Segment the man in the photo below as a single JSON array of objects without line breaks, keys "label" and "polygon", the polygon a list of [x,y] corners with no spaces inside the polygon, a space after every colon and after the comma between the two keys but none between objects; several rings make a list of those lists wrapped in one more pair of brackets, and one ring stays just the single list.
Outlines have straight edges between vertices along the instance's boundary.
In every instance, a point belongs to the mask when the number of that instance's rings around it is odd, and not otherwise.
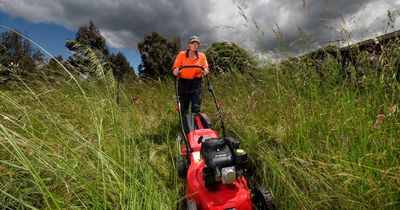
[{"label": "man", "polygon": [[[200,45],[200,38],[196,36],[191,36],[189,39],[186,51],[181,51],[177,56],[173,66],[173,74],[179,77],[178,84],[178,90],[179,98],[181,105],[181,113],[186,114],[189,108],[190,103],[191,105],[191,110],[193,114],[200,113],[201,92],[202,82],[202,75],[206,76],[209,74],[208,63],[205,54],[197,51]],[[185,66],[189,66],[198,65],[203,67],[204,71],[199,68],[185,68],[180,71],[179,68]]]}]

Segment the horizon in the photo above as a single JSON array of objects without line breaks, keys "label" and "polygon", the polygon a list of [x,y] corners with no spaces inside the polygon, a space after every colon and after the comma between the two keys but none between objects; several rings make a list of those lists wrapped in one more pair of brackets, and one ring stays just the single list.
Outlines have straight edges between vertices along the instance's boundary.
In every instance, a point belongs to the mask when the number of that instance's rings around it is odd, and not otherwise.
[{"label": "horizon", "polygon": [[[123,53],[136,73],[141,62],[140,54],[137,48],[137,43],[143,40],[145,34],[155,31],[170,39],[174,37],[181,37],[181,50],[185,48],[186,37],[197,34],[202,40],[201,51],[214,42],[223,41],[233,42],[266,60],[273,60],[277,52],[287,55],[300,55],[323,47],[333,43],[339,45],[341,40],[348,44],[355,43],[394,31],[400,27],[400,23],[395,19],[400,13],[400,0],[393,1],[385,0],[377,2],[372,0],[364,1],[353,1],[351,5],[347,1],[323,2],[306,1],[293,3],[289,1],[275,2],[266,2],[259,0],[248,2],[239,0],[214,2],[210,1],[188,3],[182,0],[177,0],[173,3],[156,0],[143,2],[122,1],[110,4],[102,0],[94,2],[90,0],[79,2],[57,0],[49,4],[44,1],[26,2],[29,0],[1,0],[0,5],[0,24],[19,31],[40,45],[54,56],[60,55],[66,60],[71,54],[65,46],[66,39],[74,39],[78,28],[92,20],[99,29],[111,53]],[[7,31],[1,27],[0,32]],[[109,11],[102,13],[98,11]]]}]

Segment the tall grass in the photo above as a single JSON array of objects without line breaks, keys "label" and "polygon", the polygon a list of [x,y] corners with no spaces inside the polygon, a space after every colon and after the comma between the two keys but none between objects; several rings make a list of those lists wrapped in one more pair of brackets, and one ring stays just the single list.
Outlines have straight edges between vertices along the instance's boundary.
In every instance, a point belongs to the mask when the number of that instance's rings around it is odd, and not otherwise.
[{"label": "tall grass", "polygon": [[[0,205],[9,208],[36,208],[61,209],[65,208],[92,209],[169,209],[175,207],[181,195],[174,168],[175,160],[174,140],[176,132],[172,132],[175,128],[176,123],[172,121],[174,114],[171,110],[173,98],[169,100],[173,91],[148,84],[149,88],[136,84],[141,90],[132,92],[139,98],[133,105],[126,94],[131,92],[121,87],[123,102],[118,106],[115,101],[117,88],[105,79],[98,81],[79,81],[79,88],[75,82],[56,85],[36,83],[34,88],[27,84],[15,90],[0,92],[1,121],[0,128]],[[155,102],[160,104],[158,109],[153,106]]]},{"label": "tall grass", "polygon": [[[279,69],[264,70],[261,78],[255,80],[246,76],[222,81],[242,80],[243,85],[235,87],[225,99],[228,127],[242,139],[248,150],[256,168],[255,182],[260,182],[267,186],[274,192],[280,208],[285,209],[395,209],[399,208],[400,171],[399,164],[400,151],[399,142],[400,133],[398,104],[400,99],[384,95],[381,89],[370,89],[366,91],[360,91],[345,84],[332,87],[312,79],[313,75],[308,75],[309,79],[298,80],[292,75],[281,75]],[[399,95],[398,89],[391,94]],[[222,87],[229,85],[221,83]]]},{"label": "tall grass", "polygon": [[[178,151],[175,139],[179,132],[178,119],[174,109],[173,80],[140,82],[136,81],[124,82],[118,90],[110,74],[106,74],[100,61],[90,67],[99,71],[100,80],[73,80],[56,84],[36,82],[34,86],[24,83],[14,90],[1,90],[0,96],[0,205],[5,208],[60,209],[175,209],[182,198],[184,181],[177,178],[175,164]],[[289,65],[269,66],[244,74],[228,73],[211,78],[222,105],[229,135],[239,138],[249,154],[251,165],[255,173],[250,178],[251,182],[261,184],[273,191],[279,209],[400,209],[400,175],[399,82],[384,73],[378,75],[368,66],[352,70],[363,71],[363,77],[343,77],[341,64],[333,58],[325,59],[322,67],[323,77],[306,62],[296,62]],[[209,114],[218,128],[218,123],[209,93],[204,93],[203,111]],[[390,64],[383,68],[385,73],[395,66]],[[121,99],[116,103],[117,93]]]}]

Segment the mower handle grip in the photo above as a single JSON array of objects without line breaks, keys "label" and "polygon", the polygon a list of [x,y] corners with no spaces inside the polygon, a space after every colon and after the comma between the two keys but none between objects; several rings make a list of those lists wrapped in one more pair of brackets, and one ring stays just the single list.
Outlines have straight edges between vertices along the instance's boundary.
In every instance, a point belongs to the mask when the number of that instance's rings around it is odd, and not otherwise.
[{"label": "mower handle grip", "polygon": [[186,68],[200,68],[203,72],[205,68],[203,66],[199,65],[187,65],[179,67],[179,71],[181,71]]},{"label": "mower handle grip", "polygon": [[182,66],[178,68],[179,71],[178,76],[182,71],[183,69],[188,68],[200,68],[203,75],[204,73],[205,68],[203,66],[199,65],[184,65],[186,66]]}]

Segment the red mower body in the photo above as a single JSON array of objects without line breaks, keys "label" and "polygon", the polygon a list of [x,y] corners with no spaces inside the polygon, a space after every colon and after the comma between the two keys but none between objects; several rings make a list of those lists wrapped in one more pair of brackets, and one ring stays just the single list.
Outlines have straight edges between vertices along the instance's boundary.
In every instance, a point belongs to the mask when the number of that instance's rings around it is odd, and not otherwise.
[{"label": "red mower body", "polygon": [[[207,210],[211,209],[216,210],[250,210],[254,208],[260,210],[276,210],[273,195],[261,186],[256,186],[250,183],[246,179],[246,164],[248,160],[247,153],[242,149],[240,149],[240,141],[232,137],[226,136],[224,121],[221,114],[221,104],[217,99],[211,84],[209,77],[205,77],[208,84],[207,88],[211,94],[213,98],[222,132],[222,137],[215,131],[211,122],[205,113],[182,113],[182,109],[179,97],[179,80],[175,79],[176,105],[179,116],[181,131],[183,135],[183,142],[185,146],[181,147],[181,154],[179,154],[177,164],[178,176],[183,179],[186,179],[186,187],[185,192],[187,210]],[[186,68],[199,68],[204,71],[203,66],[181,66],[179,70]],[[181,136],[177,135],[178,145],[181,143]],[[181,207],[186,206],[183,203]]]},{"label": "red mower body", "polygon": [[[252,210],[252,203],[250,191],[248,187],[247,181],[244,176],[230,184],[224,184],[220,183],[215,186],[215,189],[207,189],[204,183],[202,172],[205,164],[200,154],[201,145],[198,141],[200,137],[218,138],[218,134],[215,130],[209,129],[200,129],[191,131],[188,135],[188,140],[192,151],[190,155],[190,165],[187,172],[186,199],[188,204],[191,202],[195,204],[197,209],[208,209],[223,210],[227,209],[244,210]],[[186,154],[186,148],[182,146],[182,154]]]}]

